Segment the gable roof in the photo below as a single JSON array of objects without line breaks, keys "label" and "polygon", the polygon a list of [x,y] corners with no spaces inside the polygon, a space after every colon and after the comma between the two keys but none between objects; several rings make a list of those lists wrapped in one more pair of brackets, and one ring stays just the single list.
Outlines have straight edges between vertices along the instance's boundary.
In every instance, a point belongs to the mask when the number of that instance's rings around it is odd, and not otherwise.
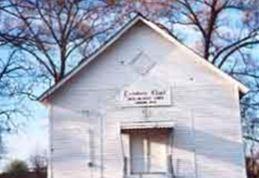
[{"label": "gable roof", "polygon": [[140,21],[144,23],[146,25],[154,30],[166,39],[171,42],[178,47],[185,50],[189,54],[193,55],[195,60],[198,60],[198,62],[204,65],[208,68],[232,83],[237,86],[240,92],[244,94],[248,92],[249,88],[234,78],[224,72],[206,60],[197,53],[177,40],[167,29],[155,23],[150,21],[141,15],[139,14],[129,22],[117,33],[113,36],[105,43],[94,53],[86,60],[84,61],[75,68],[70,72],[61,80],[56,84],[52,86],[47,90],[40,96],[39,95],[38,100],[42,102],[44,101],[50,96],[58,89],[64,85],[68,80],[74,76],[80,71],[87,65],[97,58],[97,57],[116,41],[127,31],[137,23]]}]

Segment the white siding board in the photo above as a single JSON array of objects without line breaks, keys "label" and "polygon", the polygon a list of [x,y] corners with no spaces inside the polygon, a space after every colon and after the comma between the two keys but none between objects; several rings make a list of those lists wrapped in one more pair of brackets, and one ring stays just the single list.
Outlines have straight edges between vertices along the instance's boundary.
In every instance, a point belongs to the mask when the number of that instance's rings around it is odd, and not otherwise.
[{"label": "white siding board", "polygon": [[[77,74],[69,83],[60,88],[52,99],[51,122],[52,129],[50,129],[52,148],[52,166],[53,178],[84,177],[123,178],[123,156],[129,156],[129,150],[123,150],[120,132],[120,122],[126,122],[143,121],[147,120],[154,121],[171,121],[175,123],[172,153],[176,174],[185,178],[219,178],[226,177],[245,178],[244,171],[244,164],[239,109],[237,94],[238,91],[235,86],[197,62],[187,53],[166,40],[149,28],[138,23],[135,27],[123,35],[121,39],[109,48],[94,61]],[[172,106],[166,107],[154,107],[148,109],[149,118],[145,118],[144,108],[127,108],[121,106],[119,101],[120,91],[130,86],[139,87],[147,86],[166,87],[170,86],[172,90]],[[129,63],[141,50],[157,63],[147,74],[143,75],[136,72]],[[95,167],[91,168],[87,165],[89,157],[88,128],[94,128],[96,163]],[[124,148],[129,144],[123,138]],[[85,111],[85,116],[81,111]]]}]

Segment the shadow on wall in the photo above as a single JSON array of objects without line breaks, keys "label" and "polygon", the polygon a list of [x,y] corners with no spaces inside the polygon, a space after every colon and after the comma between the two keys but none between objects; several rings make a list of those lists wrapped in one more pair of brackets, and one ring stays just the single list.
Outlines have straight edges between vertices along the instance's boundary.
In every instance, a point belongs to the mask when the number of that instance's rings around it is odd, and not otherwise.
[{"label": "shadow on wall", "polygon": [[[215,134],[209,133],[199,130],[195,129],[192,131],[186,126],[182,126],[175,127],[174,136],[174,147],[192,152],[196,150],[197,155],[205,157],[209,159],[216,160],[230,164],[233,164],[239,167],[243,167],[244,166],[243,159],[240,159],[240,156],[243,155],[243,146],[242,142],[235,141],[231,140],[228,139]],[[186,136],[187,137],[191,138],[193,139],[186,139]],[[190,143],[190,140],[192,140],[192,143]]]}]

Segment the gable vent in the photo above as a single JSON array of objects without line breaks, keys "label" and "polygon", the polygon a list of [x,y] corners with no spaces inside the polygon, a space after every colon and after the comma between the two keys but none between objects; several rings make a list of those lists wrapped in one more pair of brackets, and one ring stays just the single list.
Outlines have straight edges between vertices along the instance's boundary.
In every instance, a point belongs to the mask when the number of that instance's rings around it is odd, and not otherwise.
[{"label": "gable vent", "polygon": [[129,65],[131,65],[133,69],[134,70],[138,73],[142,75],[145,75],[146,74],[155,66],[156,62],[150,57],[148,55],[142,51],[138,53],[135,58],[132,59],[129,63]]}]

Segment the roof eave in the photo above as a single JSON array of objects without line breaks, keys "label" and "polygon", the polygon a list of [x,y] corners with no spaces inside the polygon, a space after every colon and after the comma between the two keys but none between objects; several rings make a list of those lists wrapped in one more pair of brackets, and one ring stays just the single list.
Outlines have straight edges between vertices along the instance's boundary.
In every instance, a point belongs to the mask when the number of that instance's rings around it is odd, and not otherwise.
[{"label": "roof eave", "polygon": [[246,86],[240,83],[239,82],[238,87],[239,90],[242,94],[246,95],[245,94],[249,92],[250,89]]}]

